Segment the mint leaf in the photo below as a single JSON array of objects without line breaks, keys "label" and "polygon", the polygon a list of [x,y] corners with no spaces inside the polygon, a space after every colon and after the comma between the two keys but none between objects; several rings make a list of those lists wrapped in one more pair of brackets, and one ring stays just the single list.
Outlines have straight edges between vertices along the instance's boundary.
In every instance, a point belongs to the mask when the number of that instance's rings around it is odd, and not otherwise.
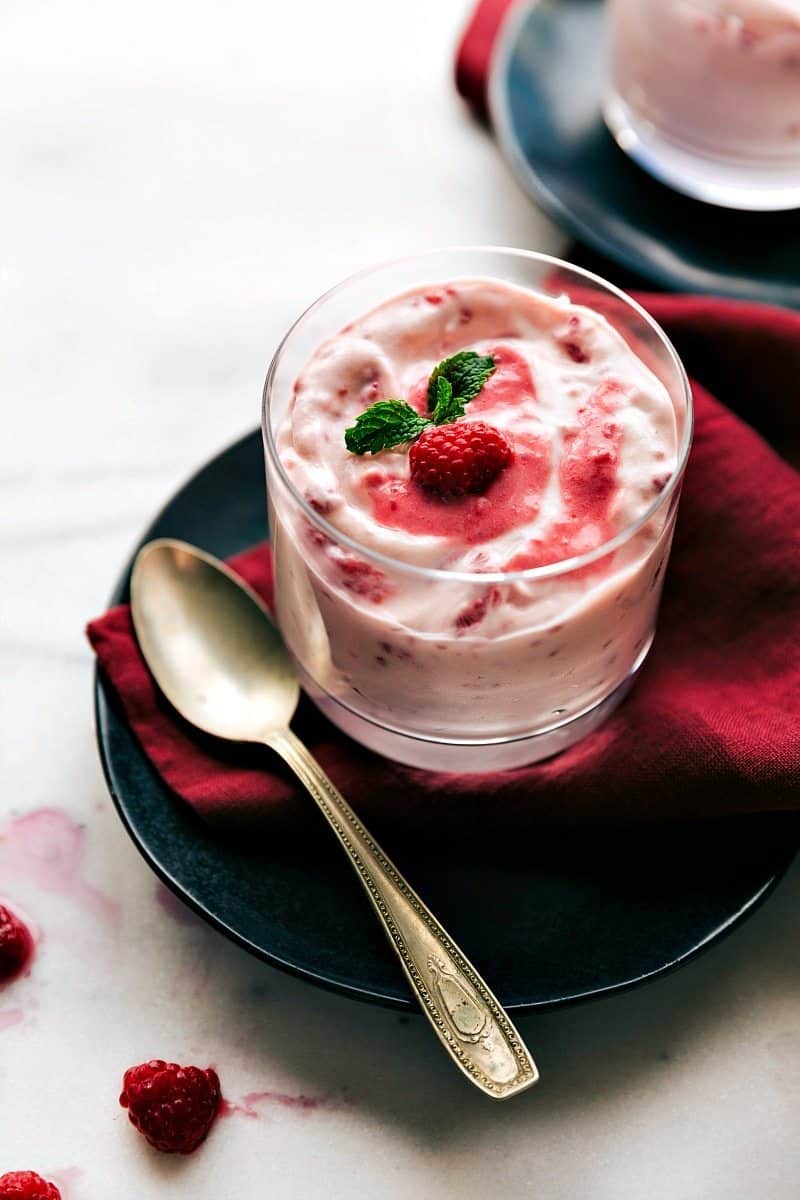
[{"label": "mint leaf", "polygon": [[[497,367],[492,356],[482,356],[473,351],[462,351],[438,364],[430,375],[428,389],[428,406],[431,411],[435,409],[437,402],[437,382],[442,376],[449,382],[454,396],[464,405],[479,394],[485,383]],[[463,415],[464,407],[457,415]]]},{"label": "mint leaf", "polygon": [[454,421],[465,413],[465,407],[461,398],[454,395],[452,385],[444,375],[439,375],[434,382],[434,401],[432,418],[435,425],[440,425]]},{"label": "mint leaf", "polygon": [[465,414],[467,403],[477,395],[496,368],[493,356],[482,356],[473,351],[462,351],[438,364],[429,377],[427,399],[432,418],[421,417],[407,402],[396,399],[378,401],[358,416],[354,425],[345,430],[345,443],[348,450],[359,455],[368,453],[375,454],[382,450],[416,440],[430,424],[440,425],[453,422]]},{"label": "mint leaf", "polygon": [[354,425],[345,430],[345,443],[348,450],[359,455],[377,452],[416,439],[431,422],[422,417],[406,402],[395,399],[378,401],[358,416]]}]

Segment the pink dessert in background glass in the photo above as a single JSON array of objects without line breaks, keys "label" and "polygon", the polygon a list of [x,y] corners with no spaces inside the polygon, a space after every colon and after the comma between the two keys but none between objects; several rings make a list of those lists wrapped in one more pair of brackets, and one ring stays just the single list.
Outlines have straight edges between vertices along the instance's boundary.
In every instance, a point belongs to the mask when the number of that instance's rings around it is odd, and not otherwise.
[{"label": "pink dessert in background glass", "polygon": [[609,0],[611,88],[605,103],[606,120],[621,147],[653,174],[686,193],[725,206],[749,209],[777,210],[800,206],[800,0]]},{"label": "pink dessert in background glass", "polygon": [[[552,259],[520,251],[468,249],[443,251],[364,272],[322,298],[289,332],[271,367],[265,391],[265,436],[278,620],[307,690],[332,720],[363,743],[401,761],[433,768],[479,771],[517,765],[557,752],[589,732],[623,698],[651,644],[691,428],[690,398],[684,372],[665,336],[632,301],[597,278]],[[458,457],[468,432],[480,457],[483,438],[499,438],[510,450],[489,480],[462,495],[442,494],[416,477],[410,441],[421,449],[431,430],[375,452],[349,449],[344,434],[375,402],[400,401],[420,426],[434,419],[427,391],[435,367],[463,353],[490,366],[478,389],[451,422],[435,427]]]}]

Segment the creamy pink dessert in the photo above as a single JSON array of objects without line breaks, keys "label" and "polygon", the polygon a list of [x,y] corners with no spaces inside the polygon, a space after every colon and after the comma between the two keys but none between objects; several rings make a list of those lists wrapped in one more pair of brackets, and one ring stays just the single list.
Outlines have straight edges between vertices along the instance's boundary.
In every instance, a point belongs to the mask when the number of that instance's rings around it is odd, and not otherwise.
[{"label": "creamy pink dessert", "polygon": [[[676,471],[677,437],[673,404],[665,387],[605,318],[590,308],[483,277],[421,288],[390,300],[321,344],[295,382],[293,399],[278,431],[277,446],[285,471],[317,520],[272,498],[277,614],[289,647],[314,687],[377,725],[426,739],[481,740],[519,736],[566,722],[604,699],[628,678],[649,647],[672,528],[672,509],[650,519],[618,548],[570,571],[556,565],[604,546],[644,516]],[[373,453],[348,450],[345,434],[375,402],[398,399],[429,421],[428,381],[437,364],[462,351],[491,364],[490,372],[456,421],[438,428],[464,433],[467,426],[489,426],[511,451],[488,484],[476,492],[444,497],[412,475],[413,456],[426,436]],[[550,565],[544,576],[520,574]]]},{"label": "creamy pink dessert", "polygon": [[713,163],[717,164],[723,186],[737,182],[730,172],[735,167],[748,173],[740,181],[742,187],[756,183],[750,172],[762,171],[764,188],[771,186],[770,176],[782,171],[787,188],[792,181],[800,187],[800,0],[610,0],[611,76],[615,94],[607,113],[612,129],[630,124],[645,153],[649,147],[659,161],[643,165],[661,166],[666,173],[702,169],[670,156],[681,153],[706,160],[709,184],[713,183]]}]

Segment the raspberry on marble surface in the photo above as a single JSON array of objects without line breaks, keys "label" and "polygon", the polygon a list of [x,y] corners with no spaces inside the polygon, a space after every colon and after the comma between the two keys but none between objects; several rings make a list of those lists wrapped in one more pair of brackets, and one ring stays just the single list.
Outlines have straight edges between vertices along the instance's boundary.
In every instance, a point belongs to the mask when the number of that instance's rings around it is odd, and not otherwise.
[{"label": "raspberry on marble surface", "polygon": [[33,950],[33,937],[24,922],[14,912],[0,904],[0,984],[10,981],[22,972],[30,960]]},{"label": "raspberry on marble surface", "polygon": [[13,1171],[0,1176],[0,1200],[61,1200],[61,1194],[58,1188],[33,1171]]},{"label": "raspberry on marble surface", "polygon": [[221,1096],[219,1080],[213,1068],[201,1069],[194,1066],[183,1067],[163,1060],[152,1060],[126,1070],[119,1104],[128,1109],[129,1120],[154,1148],[162,1152],[186,1154],[193,1152],[205,1139],[219,1111]]}]

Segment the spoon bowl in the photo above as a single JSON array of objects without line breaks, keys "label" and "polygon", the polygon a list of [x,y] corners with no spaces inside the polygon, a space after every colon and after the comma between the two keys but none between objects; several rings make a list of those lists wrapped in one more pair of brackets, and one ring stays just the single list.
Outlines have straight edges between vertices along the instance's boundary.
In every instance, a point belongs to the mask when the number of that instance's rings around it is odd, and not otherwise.
[{"label": "spoon bowl", "polygon": [[188,721],[212,736],[236,741],[261,742],[288,725],[299,701],[299,683],[281,637],[262,601],[241,579],[214,558],[185,543],[163,538],[146,545],[137,557],[131,577],[131,604],[134,627],[142,652],[165,697]]}]

